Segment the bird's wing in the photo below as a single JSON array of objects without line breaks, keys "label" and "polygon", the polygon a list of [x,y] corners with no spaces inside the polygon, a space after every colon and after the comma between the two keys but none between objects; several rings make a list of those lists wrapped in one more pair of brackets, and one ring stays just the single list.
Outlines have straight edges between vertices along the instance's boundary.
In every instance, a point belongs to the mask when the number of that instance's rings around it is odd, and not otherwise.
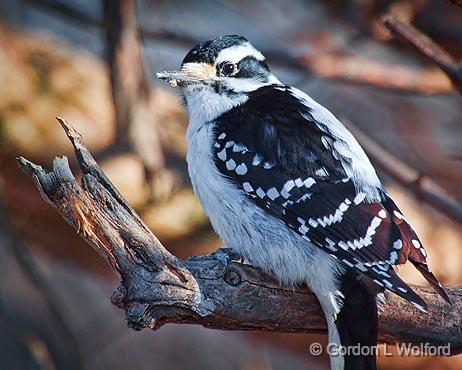
[{"label": "bird's wing", "polygon": [[358,156],[370,164],[364,153],[348,153],[349,143],[341,142],[341,151],[334,148],[345,138],[337,137],[339,128],[331,128],[315,120],[313,110],[288,90],[265,88],[251,97],[247,103],[227,113],[215,122],[213,153],[215,164],[220,173],[237,187],[255,204],[270,215],[279,219],[303,238],[322,249],[346,266],[353,268],[369,277],[377,284],[403,297],[420,309],[425,310],[425,304],[398,276],[391,266],[405,262],[409,259],[439,285],[427,265],[425,252],[417,237],[396,206],[383,190],[380,184],[370,184],[354,171]]}]

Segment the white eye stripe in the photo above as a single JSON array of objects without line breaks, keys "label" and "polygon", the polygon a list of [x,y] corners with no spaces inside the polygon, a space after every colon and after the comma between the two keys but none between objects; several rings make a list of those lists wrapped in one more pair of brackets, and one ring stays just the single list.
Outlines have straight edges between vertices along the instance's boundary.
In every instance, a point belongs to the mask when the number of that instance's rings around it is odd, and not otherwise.
[{"label": "white eye stripe", "polygon": [[228,61],[237,64],[239,61],[248,56],[252,56],[257,59],[262,61],[266,58],[256,49],[248,42],[227,48],[221,51],[218,55],[216,61],[216,66],[223,62]]}]

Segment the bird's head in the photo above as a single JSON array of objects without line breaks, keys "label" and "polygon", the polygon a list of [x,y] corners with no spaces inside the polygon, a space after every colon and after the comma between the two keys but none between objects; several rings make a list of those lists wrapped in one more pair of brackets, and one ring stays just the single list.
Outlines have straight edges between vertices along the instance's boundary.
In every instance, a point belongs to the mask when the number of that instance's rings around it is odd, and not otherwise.
[{"label": "bird's head", "polygon": [[236,35],[228,35],[219,37],[198,44],[186,55],[179,70],[158,73],[157,77],[168,82],[173,86],[181,88],[190,114],[197,108],[210,113],[205,119],[212,119],[227,110],[246,101],[249,93],[267,85],[280,83],[276,77],[272,75],[263,55],[244,37]]}]

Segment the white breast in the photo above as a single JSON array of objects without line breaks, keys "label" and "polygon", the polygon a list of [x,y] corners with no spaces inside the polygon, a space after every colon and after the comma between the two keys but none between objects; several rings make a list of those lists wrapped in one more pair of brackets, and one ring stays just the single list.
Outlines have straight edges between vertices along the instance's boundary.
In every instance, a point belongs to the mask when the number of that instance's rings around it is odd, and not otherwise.
[{"label": "white breast", "polygon": [[[214,163],[211,151],[214,125],[213,119],[235,106],[236,102],[207,90],[186,95],[190,120],[187,133],[188,149],[187,156],[188,168],[194,191],[211,222],[213,227],[222,240],[225,246],[233,249],[252,264],[274,276],[283,284],[290,287],[302,283],[307,283],[319,300],[327,319],[330,343],[340,344],[339,335],[333,321],[342,307],[342,296],[338,289],[340,285],[338,278],[343,269],[334,258],[309,243],[279,220],[266,213],[246,197],[244,193],[220,174]],[[339,356],[332,358],[332,369],[343,369],[343,357]],[[237,101],[238,105],[246,101]]]}]

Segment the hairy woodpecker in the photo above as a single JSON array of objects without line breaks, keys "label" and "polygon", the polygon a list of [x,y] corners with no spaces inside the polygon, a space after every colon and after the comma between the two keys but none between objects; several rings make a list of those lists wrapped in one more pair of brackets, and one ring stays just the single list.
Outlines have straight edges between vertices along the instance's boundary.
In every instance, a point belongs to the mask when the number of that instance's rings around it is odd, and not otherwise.
[{"label": "hairy woodpecker", "polygon": [[[333,114],[300,90],[283,84],[271,73],[263,55],[242,36],[228,35],[198,44],[184,58],[180,70],[158,73],[158,77],[181,89],[189,115],[187,162],[193,188],[212,224],[226,246],[243,258],[274,276],[283,284],[289,286],[306,283],[317,296],[327,319],[330,343],[345,346],[353,345],[374,346],[377,341],[377,295],[387,289],[407,300],[419,310],[426,311],[426,303],[395,273],[394,266],[410,261],[445,300],[449,298],[428,266],[426,253],[421,243],[401,212],[385,191],[368,157],[353,136]],[[376,369],[375,355],[367,356],[331,356],[331,369]]]}]

